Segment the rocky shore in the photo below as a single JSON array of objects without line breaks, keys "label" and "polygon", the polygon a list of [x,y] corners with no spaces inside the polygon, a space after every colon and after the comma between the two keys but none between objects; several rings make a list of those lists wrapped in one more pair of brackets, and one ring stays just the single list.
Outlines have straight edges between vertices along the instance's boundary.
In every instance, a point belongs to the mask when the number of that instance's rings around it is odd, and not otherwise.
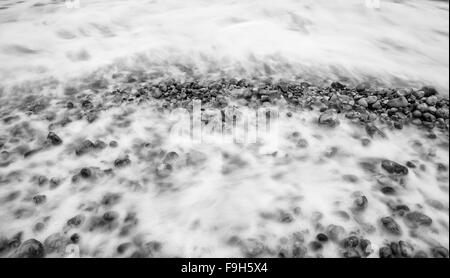
[{"label": "rocky shore", "polygon": [[[353,86],[333,81],[328,87],[317,87],[306,82],[224,79],[219,80],[181,82],[173,80],[139,83],[130,77],[119,86],[110,86],[97,82],[79,87],[66,87],[63,96],[52,97],[43,95],[11,96],[0,109],[0,256],[28,258],[51,257],[181,257],[187,243],[174,236],[177,242],[159,237],[158,226],[170,235],[175,228],[182,232],[202,227],[207,234],[222,229],[218,242],[208,244],[206,249],[223,248],[231,251],[211,254],[251,257],[313,257],[448,258],[448,203],[449,99],[431,87],[415,88],[381,88],[365,83]],[[273,183],[261,185],[263,191],[275,190],[265,195],[288,200],[268,208],[265,203],[247,210],[254,217],[258,216],[253,229],[257,235],[248,236],[240,224],[215,222],[215,219],[190,217],[188,205],[171,212],[150,210],[156,215],[147,215],[144,205],[135,205],[148,199],[157,206],[162,200],[177,202],[166,195],[192,194],[192,206],[197,206],[196,199],[215,200],[206,187],[194,194],[189,191],[201,177],[211,183],[205,172],[214,172],[215,153],[167,143],[166,112],[182,107],[192,112],[192,100],[201,100],[203,108],[250,107],[276,107],[284,112],[280,120],[290,124],[282,137],[287,143],[269,155],[263,155],[250,147],[240,146],[227,149],[223,146],[215,146],[224,165],[217,171],[218,179],[227,184],[237,183],[238,177],[245,177],[245,183],[258,183],[250,174],[258,175],[261,168],[273,177]],[[313,191],[325,190],[318,179],[316,190],[308,185],[308,168],[331,177],[325,181],[332,188],[336,175],[345,189],[331,189],[333,201],[311,211]],[[400,162],[391,158],[387,153],[404,142],[409,142]],[[294,184],[302,176],[307,184],[278,191],[277,184]],[[192,221],[186,224],[175,216],[181,211]],[[327,205],[332,207],[334,217],[330,217]],[[411,134],[420,138],[406,141]],[[345,202],[338,198],[347,193]],[[333,139],[342,141],[333,145]],[[289,129],[300,125],[299,130]]]}]

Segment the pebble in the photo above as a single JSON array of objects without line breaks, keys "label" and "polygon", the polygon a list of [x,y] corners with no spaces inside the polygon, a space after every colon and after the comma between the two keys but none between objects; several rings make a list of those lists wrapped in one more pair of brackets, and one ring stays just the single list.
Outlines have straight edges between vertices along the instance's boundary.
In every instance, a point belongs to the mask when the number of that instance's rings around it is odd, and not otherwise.
[{"label": "pebble", "polygon": [[350,237],[345,238],[342,243],[342,246],[345,248],[355,248],[359,245],[360,241],[358,237],[354,236],[350,236]]},{"label": "pebble", "polygon": [[34,203],[37,205],[38,205],[42,204],[46,202],[47,198],[45,195],[37,195],[32,198]]},{"label": "pebble", "polygon": [[324,112],[319,116],[318,124],[323,125],[330,127],[337,127],[335,126],[339,125],[339,120],[337,114],[337,113],[332,110],[328,110]]},{"label": "pebble", "polygon": [[131,160],[127,157],[123,158],[120,158],[115,160],[114,162],[114,166],[117,168],[122,168],[127,166],[131,164]]},{"label": "pebble", "polygon": [[67,245],[68,241],[66,239],[62,234],[58,233],[54,233],[46,238],[44,242],[45,251],[47,254],[55,252],[59,252],[63,250],[63,248]]},{"label": "pebble", "polygon": [[47,137],[47,139],[51,144],[55,146],[60,145],[63,143],[62,139],[57,135],[53,132],[50,132]]},{"label": "pebble", "polygon": [[382,219],[381,217],[381,222],[384,228],[389,232],[394,235],[401,235],[402,233],[401,229],[398,223],[391,217],[383,217]]},{"label": "pebble", "polygon": [[389,186],[386,186],[381,188],[381,192],[386,195],[392,195],[396,193],[396,192],[394,188]]},{"label": "pebble", "polygon": [[417,211],[412,211],[414,212],[410,212],[406,213],[405,218],[409,223],[414,225],[429,226],[433,223],[432,219],[426,215],[422,213]]},{"label": "pebble", "polygon": [[21,245],[16,252],[14,256],[14,257],[21,258],[43,258],[45,255],[44,247],[43,244],[35,239],[29,239],[21,244]]},{"label": "pebble", "polygon": [[312,250],[314,251],[318,251],[323,249],[323,246],[321,242],[317,241],[311,241],[309,245]]},{"label": "pebble", "polygon": [[72,234],[70,238],[71,242],[75,243],[75,244],[79,243],[80,239],[81,238],[79,234],[75,233],[73,234]]},{"label": "pebble", "polygon": [[319,242],[327,242],[328,240],[328,236],[326,234],[320,233],[316,236],[316,237]]},{"label": "pebble", "polygon": [[80,173],[81,177],[86,178],[90,178],[92,175],[92,171],[88,168],[82,168],[80,171]]},{"label": "pebble", "polygon": [[354,248],[349,248],[347,249],[342,253],[343,257],[348,258],[361,258],[361,256],[358,251]]},{"label": "pebble", "polygon": [[361,211],[366,209],[368,205],[368,200],[366,196],[360,196],[356,198],[354,202],[356,208]]},{"label": "pebble", "polygon": [[405,241],[399,241],[399,244],[400,252],[402,256],[408,258],[413,257],[414,248],[413,247],[411,244]]},{"label": "pebble", "polygon": [[345,232],[345,231],[344,227],[337,225],[332,224],[327,227],[327,233],[330,240],[335,241],[340,241],[343,236]]},{"label": "pebble", "polygon": [[393,258],[393,255],[390,247],[384,246],[386,247],[381,247],[379,250],[379,257],[382,258]]},{"label": "pebble", "polygon": [[448,249],[447,249],[443,247],[435,247],[433,248],[432,248],[431,252],[434,258],[449,258],[449,253]]},{"label": "pebble", "polygon": [[409,171],[408,172],[408,168],[400,164],[390,160],[383,160],[381,165],[383,169],[385,169],[388,173],[392,174],[403,175],[407,175]]}]

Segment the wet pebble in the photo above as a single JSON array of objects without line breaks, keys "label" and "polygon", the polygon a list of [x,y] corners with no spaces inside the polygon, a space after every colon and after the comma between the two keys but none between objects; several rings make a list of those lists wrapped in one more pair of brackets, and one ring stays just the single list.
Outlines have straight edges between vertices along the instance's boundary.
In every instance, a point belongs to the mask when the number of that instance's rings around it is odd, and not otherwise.
[{"label": "wet pebble", "polygon": [[408,168],[400,164],[390,160],[383,160],[381,165],[383,169],[385,169],[388,173],[402,175],[407,175],[409,171],[408,172]]},{"label": "wet pebble", "polygon": [[428,216],[422,213],[417,211],[412,211],[414,212],[409,212],[405,215],[405,219],[410,226],[430,226],[432,223],[433,222],[431,218]]},{"label": "wet pebble", "polygon": [[401,235],[402,233],[401,229],[398,223],[391,217],[383,217],[382,219],[381,217],[381,222],[384,228],[390,233],[394,235]]},{"label": "wet pebble", "polygon": [[47,198],[45,195],[37,195],[32,198],[34,203],[37,205],[38,205],[42,204],[46,202]]},{"label": "wet pebble", "polygon": [[14,257],[21,258],[41,258],[45,256],[45,253],[43,244],[35,239],[29,239],[21,244],[14,256]]},{"label": "wet pebble", "polygon": [[449,258],[449,253],[448,249],[447,249],[443,247],[435,247],[433,248],[432,248],[431,252],[434,258]]},{"label": "wet pebble", "polygon": [[62,139],[56,134],[54,132],[50,132],[47,137],[47,139],[51,144],[55,146],[60,145],[63,143]]}]

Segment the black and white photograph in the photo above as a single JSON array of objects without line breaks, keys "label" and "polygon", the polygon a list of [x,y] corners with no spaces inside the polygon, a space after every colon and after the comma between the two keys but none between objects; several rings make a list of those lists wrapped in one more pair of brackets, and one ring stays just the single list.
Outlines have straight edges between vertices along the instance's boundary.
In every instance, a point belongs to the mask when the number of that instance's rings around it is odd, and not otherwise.
[{"label": "black and white photograph", "polygon": [[[181,273],[270,272],[272,260],[284,260],[294,264],[302,259],[375,258],[449,258],[449,0],[0,0],[0,263],[16,258],[127,259],[193,259],[173,266],[175,272]],[[194,259],[222,259],[223,264],[199,264]]]}]

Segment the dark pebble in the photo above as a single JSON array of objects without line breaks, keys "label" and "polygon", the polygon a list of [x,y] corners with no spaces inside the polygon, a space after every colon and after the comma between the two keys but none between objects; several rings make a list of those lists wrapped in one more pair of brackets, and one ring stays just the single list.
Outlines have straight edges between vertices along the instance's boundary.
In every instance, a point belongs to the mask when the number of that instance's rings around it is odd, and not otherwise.
[{"label": "dark pebble", "polygon": [[350,248],[346,250],[343,253],[343,257],[348,258],[361,258],[361,256],[357,250],[353,248]]},{"label": "dark pebble", "polygon": [[131,164],[131,160],[130,159],[126,157],[127,158],[120,158],[115,160],[114,162],[114,166],[117,168],[122,168],[127,166]]},{"label": "dark pebble", "polygon": [[50,132],[47,137],[47,139],[52,145],[56,146],[62,144],[63,142],[61,138],[53,132]]},{"label": "dark pebble", "polygon": [[407,175],[409,171],[408,172],[408,168],[404,166],[393,161],[387,160],[383,160],[381,165],[383,169],[385,169],[388,173],[402,175]]},{"label": "dark pebble", "polygon": [[345,238],[342,243],[342,246],[345,248],[355,248],[359,245],[360,241],[358,237],[354,236],[350,236],[350,237]]},{"label": "dark pebble", "polygon": [[37,205],[44,204],[42,203],[46,202],[47,197],[44,195],[37,195],[32,198],[34,203]]},{"label": "dark pebble", "polygon": [[77,227],[84,223],[85,217],[82,215],[77,215],[71,218],[67,221],[67,225],[70,226]]},{"label": "dark pebble", "polygon": [[382,258],[393,258],[393,255],[390,247],[385,246],[385,247],[380,248],[379,251],[379,257]]},{"label": "dark pebble", "polygon": [[70,239],[73,243],[77,244],[80,240],[80,235],[76,233],[72,234],[74,235],[71,235]]},{"label": "dark pebble", "polygon": [[447,249],[443,247],[435,247],[434,249],[433,247],[431,251],[434,258],[449,258],[449,253],[448,249]]},{"label": "dark pebble", "polygon": [[86,178],[88,178],[92,176],[92,171],[88,168],[82,168],[80,171],[80,173],[81,177]]},{"label": "dark pebble", "polygon": [[386,230],[392,234],[396,235],[400,235],[402,234],[401,229],[398,223],[391,217],[384,217],[380,219],[383,226]]},{"label": "dark pebble", "polygon": [[384,186],[386,187],[381,188],[381,192],[386,195],[391,195],[395,194],[395,190],[394,188],[389,186]]},{"label": "dark pebble", "polygon": [[319,242],[327,242],[328,240],[328,236],[322,233],[319,233],[316,237]]},{"label": "dark pebble", "polygon": [[109,145],[110,147],[115,148],[119,145],[118,144],[116,140],[115,142],[114,140],[110,142]]},{"label": "dark pebble", "polygon": [[314,251],[318,251],[322,249],[323,249],[323,247],[322,243],[321,243],[317,241],[313,241],[309,244],[311,248]]},{"label": "dark pebble", "polygon": [[425,226],[430,226],[432,223],[433,222],[431,218],[424,214],[420,212],[414,211],[415,212],[410,212],[405,215],[406,221],[407,219],[410,223]]},{"label": "dark pebble", "polygon": [[44,247],[42,243],[34,239],[30,239],[24,242],[23,242],[21,246],[19,247],[15,256],[19,258],[41,258],[45,256]]}]

